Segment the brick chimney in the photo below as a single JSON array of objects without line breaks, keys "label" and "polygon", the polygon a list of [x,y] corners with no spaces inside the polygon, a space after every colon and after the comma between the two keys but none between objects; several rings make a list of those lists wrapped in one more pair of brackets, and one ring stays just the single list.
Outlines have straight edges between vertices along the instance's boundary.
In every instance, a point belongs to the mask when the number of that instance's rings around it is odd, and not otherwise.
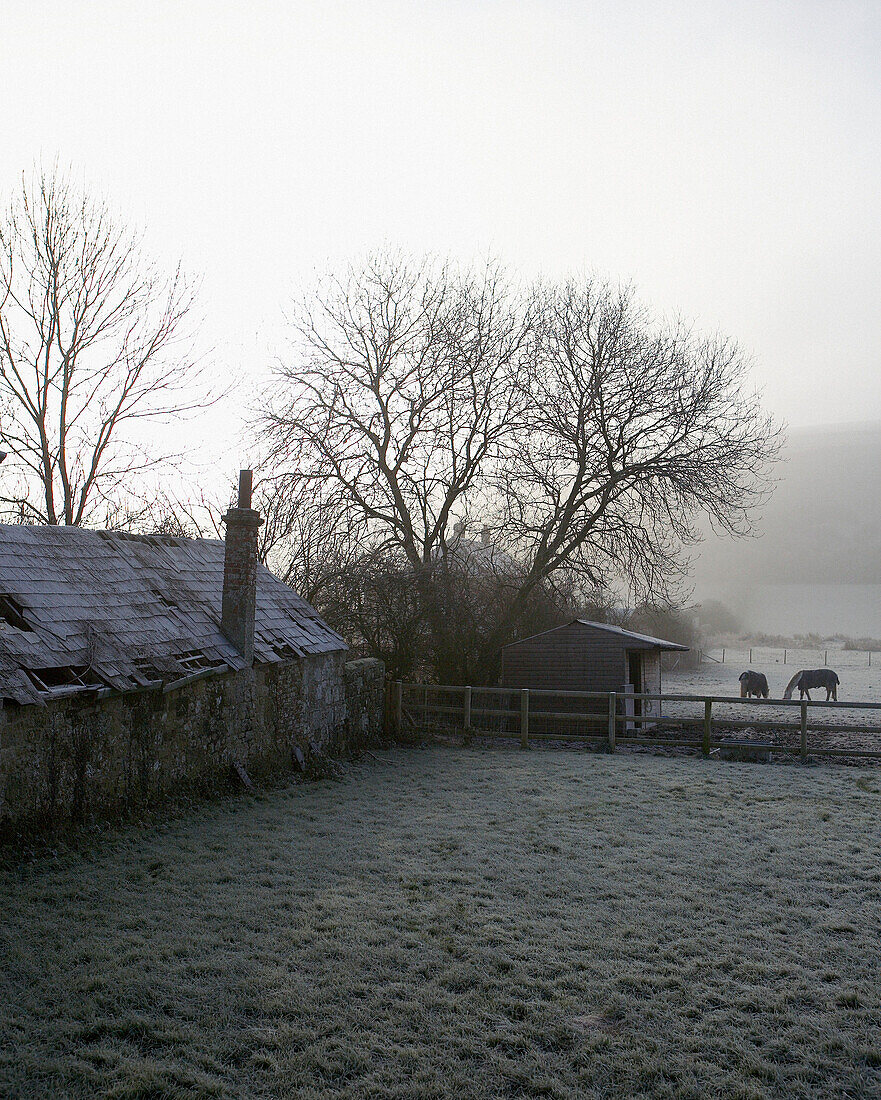
[{"label": "brick chimney", "polygon": [[223,517],[226,527],[221,630],[226,637],[239,651],[249,665],[253,664],[256,604],[257,558],[258,528],[263,522],[258,512],[251,507],[252,470],[240,470],[238,504]]}]

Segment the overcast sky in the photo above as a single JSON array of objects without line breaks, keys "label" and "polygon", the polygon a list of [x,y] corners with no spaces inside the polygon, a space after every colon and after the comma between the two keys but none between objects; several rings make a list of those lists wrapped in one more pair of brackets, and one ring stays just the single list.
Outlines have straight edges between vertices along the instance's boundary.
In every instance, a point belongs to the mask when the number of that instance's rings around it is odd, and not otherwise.
[{"label": "overcast sky", "polygon": [[0,50],[3,109],[0,186],[7,193],[34,159],[59,159],[112,199],[126,217],[146,226],[149,249],[204,276],[205,339],[216,345],[217,367],[265,371],[286,296],[322,271],[384,242],[468,259],[493,253],[527,276],[589,269],[634,283],[649,303],[735,337],[749,351],[766,404],[794,425],[881,419],[879,284],[881,252],[881,6],[879,2],[591,0],[312,3],[204,0],[141,3],[3,0]]}]

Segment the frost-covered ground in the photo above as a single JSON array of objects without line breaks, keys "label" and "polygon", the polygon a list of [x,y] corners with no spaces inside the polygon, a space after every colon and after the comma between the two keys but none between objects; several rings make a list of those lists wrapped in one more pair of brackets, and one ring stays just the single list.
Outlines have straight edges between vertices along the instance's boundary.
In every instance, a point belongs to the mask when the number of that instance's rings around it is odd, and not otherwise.
[{"label": "frost-covered ground", "polygon": [[881,1095],[881,975],[877,963],[881,918],[881,784],[876,773],[848,768],[788,768],[623,754],[439,747],[381,754],[379,763],[358,767],[342,782],[305,785],[210,806],[161,828],[108,833],[88,851],[66,852],[6,873],[0,884],[0,1095],[7,1097],[560,1097],[868,1097]]}]

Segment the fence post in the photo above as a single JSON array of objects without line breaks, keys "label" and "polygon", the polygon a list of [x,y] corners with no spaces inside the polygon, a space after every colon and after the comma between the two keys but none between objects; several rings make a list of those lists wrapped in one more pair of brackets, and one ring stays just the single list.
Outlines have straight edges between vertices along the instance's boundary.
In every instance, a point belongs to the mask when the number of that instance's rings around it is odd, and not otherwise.
[{"label": "fence post", "polygon": [[403,681],[395,681],[393,687],[394,727],[396,735],[399,740],[402,736],[403,716]]},{"label": "fence post", "polygon": [[802,763],[807,762],[807,709],[808,705],[806,700],[802,700],[800,706],[800,758]]},{"label": "fence post", "polygon": [[722,651],[722,659],[721,663],[725,664],[725,648],[723,648]]},{"label": "fence post", "polygon": [[529,689],[521,689],[520,696],[521,709],[520,734],[520,745],[521,749],[529,749]]},{"label": "fence post", "polygon": [[471,714],[472,692],[471,685],[464,688],[463,717],[463,723],[465,743],[469,744],[471,740]]},{"label": "fence post", "polygon": [[616,746],[616,692],[609,692],[609,699],[608,724],[608,747],[610,752],[615,752]]},{"label": "fence post", "polygon": [[753,660],[752,655],[752,648],[750,648],[749,651],[749,663],[751,666]]},{"label": "fence post", "polygon": [[828,651],[824,651],[824,667],[828,667]]},{"label": "fence post", "polygon": [[787,663],[787,651],[788,650],[784,649],[784,657],[783,662],[785,666]]},{"label": "fence post", "polygon": [[712,699],[705,699],[705,705],[702,750],[704,757],[709,756],[712,730]]}]

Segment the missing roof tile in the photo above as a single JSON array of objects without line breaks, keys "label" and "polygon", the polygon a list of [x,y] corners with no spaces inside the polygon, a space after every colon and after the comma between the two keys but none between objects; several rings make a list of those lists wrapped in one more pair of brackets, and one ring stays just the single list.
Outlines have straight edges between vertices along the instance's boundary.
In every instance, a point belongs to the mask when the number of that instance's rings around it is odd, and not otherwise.
[{"label": "missing roof tile", "polygon": [[224,667],[225,662],[209,656],[201,650],[190,650],[175,655],[174,659],[182,670],[189,673]]},{"label": "missing roof tile", "polygon": [[146,678],[152,680],[162,678],[162,670],[154,663],[154,659],[148,656],[137,656],[133,658],[132,663],[137,673]]},{"label": "missing roof tile", "polygon": [[9,594],[0,594],[0,620],[22,631],[33,632],[32,628],[24,617],[22,605]]},{"label": "missing roof tile", "polygon": [[36,688],[42,692],[50,692],[59,688],[74,687],[103,687],[107,685],[87,666],[54,666],[42,668],[24,670]]}]

